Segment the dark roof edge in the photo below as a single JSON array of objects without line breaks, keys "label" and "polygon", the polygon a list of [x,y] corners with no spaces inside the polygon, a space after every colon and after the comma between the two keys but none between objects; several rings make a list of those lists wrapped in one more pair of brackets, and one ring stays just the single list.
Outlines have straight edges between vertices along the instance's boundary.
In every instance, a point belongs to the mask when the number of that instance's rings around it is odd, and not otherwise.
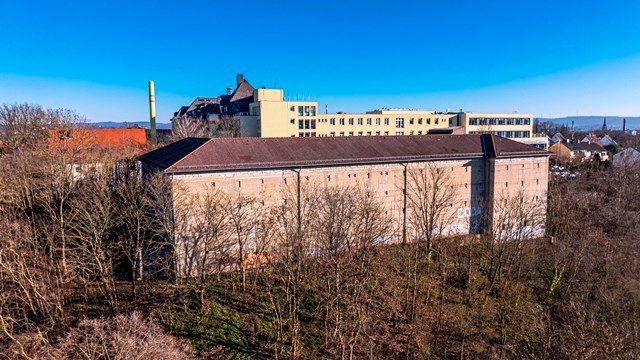
[{"label": "dark roof edge", "polygon": [[310,163],[272,164],[258,164],[255,166],[240,166],[220,168],[197,169],[191,170],[186,169],[184,170],[172,169],[167,168],[164,172],[168,174],[182,174],[210,172],[250,171],[267,170],[281,170],[307,168],[340,167],[347,166],[377,165],[388,164],[414,163],[415,162],[453,160],[478,159],[484,158],[484,154],[476,153],[474,154],[465,154],[453,156],[415,157],[399,158],[369,159],[358,161],[359,160],[329,161],[323,164],[317,161]]}]

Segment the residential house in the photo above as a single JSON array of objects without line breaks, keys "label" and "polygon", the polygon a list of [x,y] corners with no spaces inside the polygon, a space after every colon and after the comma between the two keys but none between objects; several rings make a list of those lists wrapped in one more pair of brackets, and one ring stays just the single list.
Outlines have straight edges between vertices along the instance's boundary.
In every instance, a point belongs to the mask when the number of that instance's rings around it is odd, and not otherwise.
[{"label": "residential house", "polygon": [[50,130],[49,143],[49,150],[58,152],[71,171],[71,175],[74,180],[80,179],[89,173],[103,171],[105,165],[104,160],[108,159],[114,163],[118,160],[126,158],[133,158],[149,150],[145,128],[136,127],[123,129],[119,128],[84,128],[56,129]]},{"label": "residential house", "polygon": [[559,132],[555,133],[550,139],[550,143],[553,144],[560,142],[565,142],[568,140]]},{"label": "residential house", "polygon": [[633,148],[626,148],[613,156],[612,162],[614,166],[623,166],[640,165],[640,151]]},{"label": "residential house", "polygon": [[597,158],[601,161],[605,161],[610,160],[609,152],[602,146],[596,143],[589,143],[585,142],[573,143],[559,142],[552,145],[548,150],[553,154],[553,158],[557,161],[574,163],[587,162]]}]

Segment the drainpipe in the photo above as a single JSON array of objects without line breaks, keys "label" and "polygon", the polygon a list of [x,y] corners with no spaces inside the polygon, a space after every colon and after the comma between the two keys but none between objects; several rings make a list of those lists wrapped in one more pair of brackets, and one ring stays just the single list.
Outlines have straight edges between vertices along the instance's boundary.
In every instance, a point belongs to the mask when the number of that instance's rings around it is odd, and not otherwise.
[{"label": "drainpipe", "polygon": [[408,163],[400,163],[401,166],[403,166],[403,212],[402,243],[404,246],[407,242],[407,167]]},{"label": "drainpipe", "polygon": [[301,235],[301,183],[301,168],[297,169],[292,169],[290,170],[297,174],[297,190],[296,188],[297,196],[297,234],[300,239]]}]

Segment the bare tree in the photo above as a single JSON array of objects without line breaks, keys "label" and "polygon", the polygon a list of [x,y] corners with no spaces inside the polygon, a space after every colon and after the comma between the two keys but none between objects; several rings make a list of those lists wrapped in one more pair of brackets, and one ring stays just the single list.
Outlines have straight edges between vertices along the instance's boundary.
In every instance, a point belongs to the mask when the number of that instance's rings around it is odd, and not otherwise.
[{"label": "bare tree", "polygon": [[78,194],[71,201],[70,206],[72,210],[70,216],[72,221],[70,226],[69,265],[82,279],[95,283],[112,306],[117,306],[117,300],[114,279],[112,246],[110,240],[116,220],[116,208],[107,176],[95,176],[83,180]]},{"label": "bare tree", "polygon": [[196,254],[196,273],[199,279],[200,287],[200,298],[202,306],[204,306],[205,296],[205,288],[207,281],[211,275],[218,274],[225,268],[231,255],[233,242],[232,233],[232,225],[229,212],[227,211],[229,206],[229,201],[226,196],[219,191],[211,190],[199,199],[195,216],[193,227],[198,240],[193,250]]},{"label": "bare tree", "polygon": [[[412,255],[408,268],[407,288],[405,298],[405,309],[412,333],[417,322],[418,304],[418,299],[421,290],[419,285],[423,276],[427,275],[431,261],[433,241],[446,234],[450,226],[454,211],[452,204],[455,198],[455,194],[450,176],[446,168],[429,164],[423,166],[407,169],[407,180],[406,189],[408,221],[416,235],[412,247]],[[445,292],[442,287],[441,306],[444,300]],[[422,259],[426,255],[426,262]],[[438,345],[436,339],[434,346]]]},{"label": "bare tree", "polygon": [[207,121],[203,119],[199,119],[191,117],[185,116],[178,117],[174,117],[172,120],[172,140],[175,141],[185,138],[190,137],[208,137],[209,134]]},{"label": "bare tree", "polygon": [[147,216],[148,212],[146,206],[147,202],[145,193],[139,177],[131,177],[118,184],[115,190],[115,195],[116,199],[119,231],[116,235],[117,238],[114,244],[119,254],[125,258],[129,264],[131,286],[133,295],[136,296],[136,287],[137,281],[142,279],[143,273],[143,251],[151,249],[154,244],[151,242],[150,227]]},{"label": "bare tree", "polygon": [[410,168],[407,172],[407,207],[409,222],[416,234],[415,242],[428,254],[431,250],[433,239],[443,234],[451,224],[453,212],[452,204],[455,198],[455,193],[451,179],[446,168],[429,164],[416,168]]},{"label": "bare tree", "polygon": [[214,123],[216,130],[213,135],[216,137],[238,137],[242,136],[240,120],[236,116],[232,115],[220,115],[218,120]]},{"label": "bare tree", "polygon": [[489,261],[487,274],[489,283],[489,289],[492,290],[496,284],[502,277],[505,272],[509,274],[513,271],[519,274],[521,256],[527,240],[544,236],[544,222],[546,209],[542,200],[537,200],[534,196],[529,196],[522,191],[511,194],[498,194],[492,209],[492,214],[486,214],[492,216],[491,227],[485,235],[485,243],[489,250]]},{"label": "bare tree", "polygon": [[315,211],[313,231],[318,251],[316,274],[323,280],[324,288],[323,294],[325,331],[325,347],[336,348],[334,355],[344,359],[351,359],[364,349],[359,348],[364,338],[373,334],[368,333],[371,320],[370,309],[372,305],[370,293],[375,290],[375,276],[372,272],[371,263],[375,245],[391,237],[389,224],[381,204],[366,191],[358,188],[346,188],[342,189],[328,188],[319,192],[314,207]]},{"label": "bare tree", "polygon": [[258,202],[256,198],[248,196],[239,193],[228,203],[227,211],[232,229],[234,235],[237,264],[241,272],[242,282],[242,290],[246,291],[246,270],[249,265],[247,255],[250,250],[247,247],[250,241],[251,237],[255,235],[257,223],[257,219],[259,215],[258,210]]}]

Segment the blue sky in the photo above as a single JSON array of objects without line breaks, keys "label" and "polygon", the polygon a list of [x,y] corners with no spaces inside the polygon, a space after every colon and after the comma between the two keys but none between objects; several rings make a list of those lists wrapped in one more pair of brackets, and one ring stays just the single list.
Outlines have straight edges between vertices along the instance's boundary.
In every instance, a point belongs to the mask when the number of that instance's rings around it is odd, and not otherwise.
[{"label": "blue sky", "polygon": [[49,107],[68,107],[86,115],[91,121],[120,121],[147,120],[146,83],[152,78],[156,83],[159,121],[167,121],[175,110],[196,96],[215,96],[234,83],[236,72],[244,73],[254,86],[282,87],[289,98],[311,98],[329,106],[330,111],[361,111],[383,106],[443,110],[531,112],[537,116],[596,115],[639,115],[640,107],[640,1],[497,1],[493,0],[405,1],[227,1],[154,1],[52,2],[0,0],[0,102],[34,102]]}]

